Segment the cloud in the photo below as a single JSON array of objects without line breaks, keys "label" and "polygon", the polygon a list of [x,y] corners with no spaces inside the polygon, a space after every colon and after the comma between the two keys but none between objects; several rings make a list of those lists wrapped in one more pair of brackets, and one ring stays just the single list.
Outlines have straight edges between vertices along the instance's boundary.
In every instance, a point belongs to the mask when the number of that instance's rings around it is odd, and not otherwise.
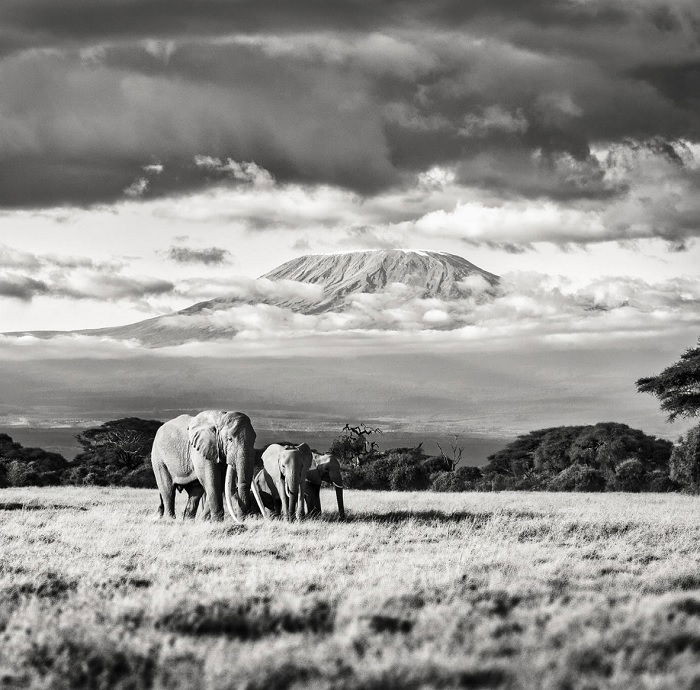
[{"label": "cloud", "polygon": [[[310,338],[314,335],[344,337],[349,333],[377,339],[390,350],[392,337],[402,344],[411,333],[410,342],[438,341],[444,344],[466,342],[487,344],[504,339],[515,342],[524,337],[533,342],[564,341],[606,342],[634,337],[646,338],[661,334],[668,329],[691,329],[700,326],[700,279],[687,277],[656,283],[621,277],[600,278],[580,287],[561,276],[532,273],[511,273],[504,276],[496,289],[478,275],[462,280],[463,296],[456,299],[424,298],[411,287],[401,284],[390,284],[384,292],[350,294],[341,310],[316,313],[307,309],[303,314],[294,307],[321,298],[321,287],[292,281],[244,280],[230,281],[226,290],[227,298],[204,303],[158,320],[155,325],[158,347],[181,343],[232,339],[258,342],[263,349],[269,340]],[[186,288],[188,293],[209,297],[212,292],[222,294],[224,285],[209,286],[190,282]]]},{"label": "cloud", "polygon": [[214,173],[225,178],[230,178],[239,182],[251,184],[255,186],[268,186],[274,184],[274,180],[272,176],[269,172],[252,161],[245,162],[238,162],[228,158],[223,161],[216,157],[200,155],[194,155],[194,162],[195,166],[204,170],[209,173]]},{"label": "cloud", "polygon": [[270,301],[282,302],[309,301],[321,300],[323,289],[321,285],[288,280],[272,280],[265,278],[254,279],[241,276],[235,276],[230,278],[193,278],[180,281],[177,286],[179,293],[196,299],[211,298],[221,298],[233,301],[249,301],[253,302]]},{"label": "cloud", "polygon": [[144,177],[140,177],[135,180],[131,185],[124,189],[124,193],[127,197],[136,198],[143,196],[148,189],[149,185],[148,179]]},{"label": "cloud", "polygon": [[49,287],[42,281],[34,279],[28,276],[0,272],[0,297],[5,297],[28,301],[37,295],[42,295],[49,292]]},{"label": "cloud", "polygon": [[309,298],[309,287],[289,281],[278,286],[270,281],[242,281],[228,303],[206,305],[158,320],[160,334],[175,333],[178,338],[164,339],[160,346],[144,348],[136,339],[124,341],[110,337],[62,334],[48,339],[25,336],[20,338],[0,337],[0,351],[6,358],[138,357],[139,353],[162,357],[291,357],[304,356],[335,357],[355,354],[423,352],[529,352],[573,348],[584,350],[637,347],[646,342],[688,337],[700,327],[700,279],[682,278],[656,283],[638,279],[604,278],[576,287],[566,277],[527,273],[505,274],[495,295],[477,280],[467,280],[465,298],[450,300],[416,298],[405,285],[393,285],[384,293],[353,295],[344,311],[301,315],[287,307],[263,302],[245,302],[255,295],[259,300]]},{"label": "cloud", "polygon": [[67,297],[77,299],[94,299],[112,301],[127,299],[139,299],[149,296],[171,293],[174,289],[174,284],[169,281],[155,278],[110,274],[106,275],[102,272],[81,271],[64,276],[57,275],[51,288],[51,295],[58,297]]},{"label": "cloud", "polygon": [[201,263],[206,265],[217,264],[222,264],[230,261],[231,254],[228,250],[214,246],[207,248],[200,249],[180,246],[171,246],[167,253],[168,258],[178,263]]},{"label": "cloud", "polygon": [[[532,2],[524,9],[510,0],[471,3],[447,2],[332,3],[332,8],[305,1],[290,9],[271,3],[178,0],[167,5],[161,0],[109,0],[89,8],[74,0],[62,4],[60,13],[46,0],[8,0],[0,10],[0,77],[3,83],[3,107],[0,119],[0,153],[14,171],[0,182],[0,203],[8,207],[114,203],[128,195],[134,199],[184,195],[220,184],[294,184],[337,187],[371,197],[391,189],[409,190],[417,175],[434,168],[454,169],[459,184],[510,198],[545,198],[563,204],[586,198],[603,203],[627,190],[606,183],[606,172],[591,152],[629,140],[699,141],[700,113],[693,80],[700,54],[692,31],[700,19],[697,3],[685,0],[669,5],[656,0],[634,3],[612,0],[577,3]],[[697,195],[697,177],[685,175],[689,193]]]},{"label": "cloud", "polygon": [[136,300],[175,292],[175,286],[172,282],[162,279],[130,275],[124,272],[125,264],[116,262],[98,262],[85,257],[21,252],[5,245],[0,245],[0,298],[5,297],[29,301],[36,297],[49,297],[80,300],[89,299],[108,301]]}]

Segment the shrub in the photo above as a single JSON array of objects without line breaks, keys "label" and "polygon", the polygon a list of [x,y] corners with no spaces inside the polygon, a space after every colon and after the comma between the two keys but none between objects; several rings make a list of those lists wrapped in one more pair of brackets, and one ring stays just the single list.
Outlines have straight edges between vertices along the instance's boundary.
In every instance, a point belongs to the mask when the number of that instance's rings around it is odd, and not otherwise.
[{"label": "shrub", "polygon": [[478,483],[482,478],[482,471],[477,467],[460,467],[451,472],[443,472],[433,475],[431,488],[436,491],[447,492],[472,491],[476,489]]},{"label": "shrub", "polygon": [[643,464],[637,458],[629,458],[618,465],[610,488],[621,491],[632,492],[638,492],[646,489],[646,471]]},{"label": "shrub", "polygon": [[15,442],[6,434],[0,434],[0,486],[40,486],[55,485],[63,483],[65,473],[69,465],[61,455],[36,448],[26,448]]},{"label": "shrub", "polygon": [[549,482],[547,486],[548,490],[555,491],[570,491],[589,492],[602,491],[605,487],[605,480],[601,472],[589,466],[576,464],[564,469],[551,480]]},{"label": "shrub", "polygon": [[398,461],[395,466],[390,477],[389,487],[391,490],[404,491],[424,490],[429,486],[429,480],[428,475],[422,465],[416,462]]},{"label": "shrub", "polygon": [[670,478],[668,473],[663,470],[654,470],[648,474],[647,481],[646,490],[653,492],[669,492],[678,490],[679,485]]},{"label": "shrub", "polygon": [[362,467],[366,487],[377,490],[423,490],[429,485],[429,476],[422,464],[423,457],[419,449],[394,449],[371,461]]},{"label": "shrub", "polygon": [[440,472],[452,472],[452,461],[448,458],[444,456],[429,456],[421,463],[427,474],[431,475]]}]

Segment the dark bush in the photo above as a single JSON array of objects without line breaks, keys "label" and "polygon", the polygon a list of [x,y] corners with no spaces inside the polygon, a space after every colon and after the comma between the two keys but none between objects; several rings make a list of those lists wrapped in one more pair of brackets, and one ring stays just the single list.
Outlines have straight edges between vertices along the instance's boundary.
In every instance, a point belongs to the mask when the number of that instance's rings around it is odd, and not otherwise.
[{"label": "dark bush", "polygon": [[65,473],[69,465],[61,455],[36,448],[26,448],[15,442],[7,434],[1,433],[0,438],[0,486],[42,486],[55,485],[63,483]]},{"label": "dark bush", "polygon": [[670,492],[679,490],[679,485],[670,478],[668,473],[663,470],[654,470],[648,474],[646,490],[653,492]]},{"label": "dark bush", "polygon": [[429,476],[420,463],[410,462],[397,462],[390,476],[390,490],[407,491],[425,490],[429,484]]},{"label": "dark bush", "polygon": [[647,474],[643,464],[635,458],[630,458],[619,464],[615,472],[614,477],[610,483],[608,488],[619,491],[632,492],[638,492],[646,489]]},{"label": "dark bush", "polygon": [[472,491],[476,489],[478,484],[482,479],[482,471],[477,467],[459,467],[452,472],[442,472],[433,476],[431,488],[436,491],[447,492]]},{"label": "dark bush", "polygon": [[362,467],[367,488],[378,490],[421,490],[427,488],[429,481],[429,476],[422,464],[423,457],[421,453],[415,449],[394,449],[371,461]]},{"label": "dark bush", "polygon": [[569,467],[562,471],[551,480],[549,482],[547,488],[552,491],[571,491],[588,492],[603,491],[605,487],[605,480],[601,472],[589,466],[576,464]]},{"label": "dark bush", "polygon": [[440,472],[451,472],[453,469],[451,460],[444,456],[431,456],[422,461],[422,465],[427,474],[431,475]]}]

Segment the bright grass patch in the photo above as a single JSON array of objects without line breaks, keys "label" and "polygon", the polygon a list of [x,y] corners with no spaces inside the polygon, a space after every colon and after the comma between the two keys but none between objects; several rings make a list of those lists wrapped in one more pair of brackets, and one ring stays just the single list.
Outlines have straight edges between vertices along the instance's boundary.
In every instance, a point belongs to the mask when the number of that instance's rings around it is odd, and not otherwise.
[{"label": "bright grass patch", "polygon": [[[95,488],[31,488],[0,490],[0,687],[191,688],[479,688],[696,688],[700,683],[700,498],[673,494],[431,493],[347,492],[348,521],[338,522],[333,514],[300,523],[248,519],[243,525],[156,520],[157,491]],[[334,505],[330,492],[322,496],[324,505]]]}]

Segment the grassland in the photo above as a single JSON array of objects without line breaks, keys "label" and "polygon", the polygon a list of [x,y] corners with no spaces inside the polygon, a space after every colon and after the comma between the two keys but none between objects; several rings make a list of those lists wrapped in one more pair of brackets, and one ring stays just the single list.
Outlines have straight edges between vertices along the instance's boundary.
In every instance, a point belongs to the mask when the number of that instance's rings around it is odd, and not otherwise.
[{"label": "grassland", "polygon": [[[155,521],[156,492],[146,490],[54,488],[0,490],[0,687],[243,688],[327,687],[346,688],[508,687],[579,688],[700,688],[700,499],[676,495],[498,493],[494,494],[416,494],[347,492],[348,521],[314,520],[289,524],[251,519],[244,525]],[[323,495],[324,505],[334,505],[331,495]]]}]

